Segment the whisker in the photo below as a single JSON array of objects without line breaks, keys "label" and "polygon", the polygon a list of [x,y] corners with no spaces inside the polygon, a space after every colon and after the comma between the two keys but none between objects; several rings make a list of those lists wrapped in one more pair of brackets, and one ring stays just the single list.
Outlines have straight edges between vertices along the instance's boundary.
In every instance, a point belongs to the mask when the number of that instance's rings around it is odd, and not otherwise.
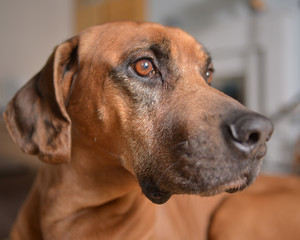
[{"label": "whisker", "polygon": [[179,163],[180,160],[178,160],[165,169],[159,178],[156,183],[157,183],[158,186],[161,180],[165,175],[168,170],[169,170],[174,166]]},{"label": "whisker", "polygon": [[188,146],[188,141],[183,141],[178,143],[173,147],[175,148],[186,145]]}]

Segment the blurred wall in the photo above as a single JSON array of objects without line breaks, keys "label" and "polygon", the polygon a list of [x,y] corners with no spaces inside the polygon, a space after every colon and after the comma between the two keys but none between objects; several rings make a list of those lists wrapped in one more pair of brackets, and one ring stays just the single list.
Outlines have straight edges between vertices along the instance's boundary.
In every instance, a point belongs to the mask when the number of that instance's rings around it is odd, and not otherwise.
[{"label": "blurred wall", "polygon": [[21,85],[28,80],[43,66],[55,45],[61,42],[72,35],[74,30],[73,23],[73,7],[72,0],[53,0],[49,1],[31,0],[2,0],[0,3],[0,56],[0,111],[4,107],[6,103],[12,96],[14,91]]}]

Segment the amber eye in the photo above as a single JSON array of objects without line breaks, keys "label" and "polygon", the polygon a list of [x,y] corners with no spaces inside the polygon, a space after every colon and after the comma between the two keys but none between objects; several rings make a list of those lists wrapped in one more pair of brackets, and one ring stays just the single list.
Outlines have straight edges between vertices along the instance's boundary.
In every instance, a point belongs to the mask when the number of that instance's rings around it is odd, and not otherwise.
[{"label": "amber eye", "polygon": [[151,61],[146,59],[144,59],[137,61],[134,65],[134,69],[137,74],[143,77],[147,77],[151,76],[155,74],[155,69]]},{"label": "amber eye", "polygon": [[213,65],[211,62],[206,66],[205,70],[203,69],[204,70],[202,75],[205,79],[206,82],[210,85],[211,85],[213,77],[214,69]]},{"label": "amber eye", "polygon": [[209,70],[208,68],[205,74],[205,78],[207,83],[210,84],[211,84],[213,76],[213,72],[214,72],[213,68],[209,68]]}]

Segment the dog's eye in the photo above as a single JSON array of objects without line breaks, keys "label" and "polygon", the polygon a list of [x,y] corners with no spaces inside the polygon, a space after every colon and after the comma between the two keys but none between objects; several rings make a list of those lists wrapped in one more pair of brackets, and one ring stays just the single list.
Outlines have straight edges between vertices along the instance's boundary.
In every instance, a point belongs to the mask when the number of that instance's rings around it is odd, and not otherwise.
[{"label": "dog's eye", "polygon": [[206,82],[210,85],[212,81],[214,69],[212,68],[208,68],[205,74],[205,78]]},{"label": "dog's eye", "polygon": [[214,70],[212,63],[210,62],[203,72],[202,75],[207,83],[208,83],[210,86],[212,81]]},{"label": "dog's eye", "polygon": [[153,64],[150,60],[146,59],[141,59],[136,62],[133,67],[134,67],[135,72],[140,76],[145,77],[150,77],[154,75],[155,75],[155,69]]}]

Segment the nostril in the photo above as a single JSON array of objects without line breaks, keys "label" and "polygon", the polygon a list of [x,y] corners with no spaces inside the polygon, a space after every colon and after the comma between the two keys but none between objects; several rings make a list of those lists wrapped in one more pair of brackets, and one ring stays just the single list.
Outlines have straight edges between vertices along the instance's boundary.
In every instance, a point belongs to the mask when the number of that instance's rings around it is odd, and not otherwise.
[{"label": "nostril", "polygon": [[260,133],[261,132],[250,129],[249,131],[248,126],[237,126],[233,124],[230,124],[229,127],[229,131],[231,136],[234,141],[244,144],[249,145],[255,144],[259,141],[260,137]]},{"label": "nostril", "polygon": [[258,142],[260,137],[260,133],[256,132],[252,132],[254,133],[251,133],[245,143],[249,145],[253,145],[257,143]]},{"label": "nostril", "polygon": [[236,149],[248,155],[254,153],[264,145],[266,141],[270,138],[273,130],[273,126],[271,122],[266,118],[258,114],[248,113],[240,115],[233,117],[228,125],[227,122],[227,128],[229,132],[229,143],[233,143]]},{"label": "nostril", "polygon": [[258,131],[252,131],[247,129],[248,126],[245,127],[245,126],[240,127],[240,128],[233,124],[232,124],[230,125],[229,126],[229,131],[231,136],[233,140],[238,142],[244,144],[250,145],[255,144],[259,141],[260,137],[260,132]]}]

